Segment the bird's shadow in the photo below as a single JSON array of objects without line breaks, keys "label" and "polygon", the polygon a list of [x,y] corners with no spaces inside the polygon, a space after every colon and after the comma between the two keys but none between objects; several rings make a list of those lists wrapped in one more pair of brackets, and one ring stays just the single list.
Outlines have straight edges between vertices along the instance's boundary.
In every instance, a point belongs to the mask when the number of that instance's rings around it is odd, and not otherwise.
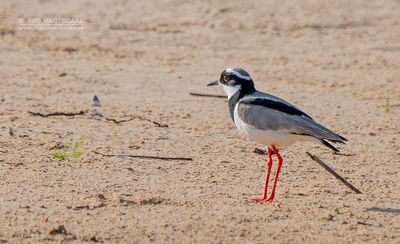
[{"label": "bird's shadow", "polygon": [[367,211],[377,212],[388,213],[400,214],[400,209],[396,208],[387,208],[371,207],[373,208],[368,208]]}]

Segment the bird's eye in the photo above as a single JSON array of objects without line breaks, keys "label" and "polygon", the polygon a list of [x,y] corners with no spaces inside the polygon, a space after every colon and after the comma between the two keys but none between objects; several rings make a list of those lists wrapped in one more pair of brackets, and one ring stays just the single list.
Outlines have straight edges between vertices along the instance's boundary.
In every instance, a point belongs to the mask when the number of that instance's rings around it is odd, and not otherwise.
[{"label": "bird's eye", "polygon": [[224,75],[223,77],[223,81],[226,82],[227,82],[231,79],[230,78],[228,75]]}]

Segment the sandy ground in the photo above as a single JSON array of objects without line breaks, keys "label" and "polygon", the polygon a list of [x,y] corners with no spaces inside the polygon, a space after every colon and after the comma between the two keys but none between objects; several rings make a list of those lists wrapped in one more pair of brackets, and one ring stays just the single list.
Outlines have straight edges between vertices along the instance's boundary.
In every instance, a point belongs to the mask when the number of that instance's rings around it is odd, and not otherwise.
[{"label": "sandy ground", "polygon": [[[355,243],[400,243],[400,1],[321,1],[307,0],[298,5],[296,1],[247,1],[246,5],[237,1],[226,4],[216,1],[67,1],[0,1],[0,243],[26,243],[67,241],[75,243],[99,241],[110,243],[136,242],[207,243]],[[259,146],[238,133],[230,120],[227,104],[224,99],[189,96],[189,92],[222,94],[218,88],[204,86],[208,81],[217,78],[223,69],[230,66],[245,68],[252,74],[258,89],[283,97],[306,111],[318,121],[349,139],[348,144],[339,147],[344,155],[332,155],[328,149],[312,144],[297,144],[281,151],[285,159],[274,203],[256,204],[252,199],[260,196],[263,188],[265,156],[254,154],[253,149]],[[58,30],[32,31],[20,29],[20,18],[69,17],[83,18],[83,30]],[[364,192],[361,196],[353,193],[306,156],[306,150],[319,155]],[[148,155],[170,157],[193,157],[192,161],[172,161],[123,157],[104,157],[92,151],[108,154]],[[63,144],[69,153],[80,140],[82,155],[62,160],[53,159],[50,154],[57,152],[55,146]],[[83,115],[45,118],[31,115],[27,111],[46,113],[83,111]],[[91,106],[93,95],[100,97],[101,107]],[[118,123],[105,119],[130,120]],[[168,125],[164,128],[150,121]]]}]

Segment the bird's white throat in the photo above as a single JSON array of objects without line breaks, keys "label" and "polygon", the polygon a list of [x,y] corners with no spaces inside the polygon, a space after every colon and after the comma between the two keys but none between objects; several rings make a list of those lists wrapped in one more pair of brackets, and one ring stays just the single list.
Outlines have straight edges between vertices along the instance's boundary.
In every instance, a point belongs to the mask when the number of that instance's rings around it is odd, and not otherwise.
[{"label": "bird's white throat", "polygon": [[239,85],[233,86],[229,86],[221,84],[220,84],[226,94],[227,94],[228,98],[229,99],[241,89],[241,86]]}]

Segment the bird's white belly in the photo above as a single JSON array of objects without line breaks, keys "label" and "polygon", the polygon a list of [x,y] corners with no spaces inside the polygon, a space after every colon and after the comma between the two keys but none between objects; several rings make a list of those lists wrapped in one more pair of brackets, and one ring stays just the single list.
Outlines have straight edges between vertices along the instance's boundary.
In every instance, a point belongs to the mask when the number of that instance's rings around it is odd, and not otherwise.
[{"label": "bird's white belly", "polygon": [[316,139],[312,137],[293,134],[287,131],[280,130],[276,131],[272,130],[262,130],[255,127],[242,121],[235,111],[234,121],[236,126],[238,130],[244,133],[251,139],[261,144],[268,146],[274,145],[278,147],[285,147],[290,145],[298,141],[311,141],[316,142]]}]

